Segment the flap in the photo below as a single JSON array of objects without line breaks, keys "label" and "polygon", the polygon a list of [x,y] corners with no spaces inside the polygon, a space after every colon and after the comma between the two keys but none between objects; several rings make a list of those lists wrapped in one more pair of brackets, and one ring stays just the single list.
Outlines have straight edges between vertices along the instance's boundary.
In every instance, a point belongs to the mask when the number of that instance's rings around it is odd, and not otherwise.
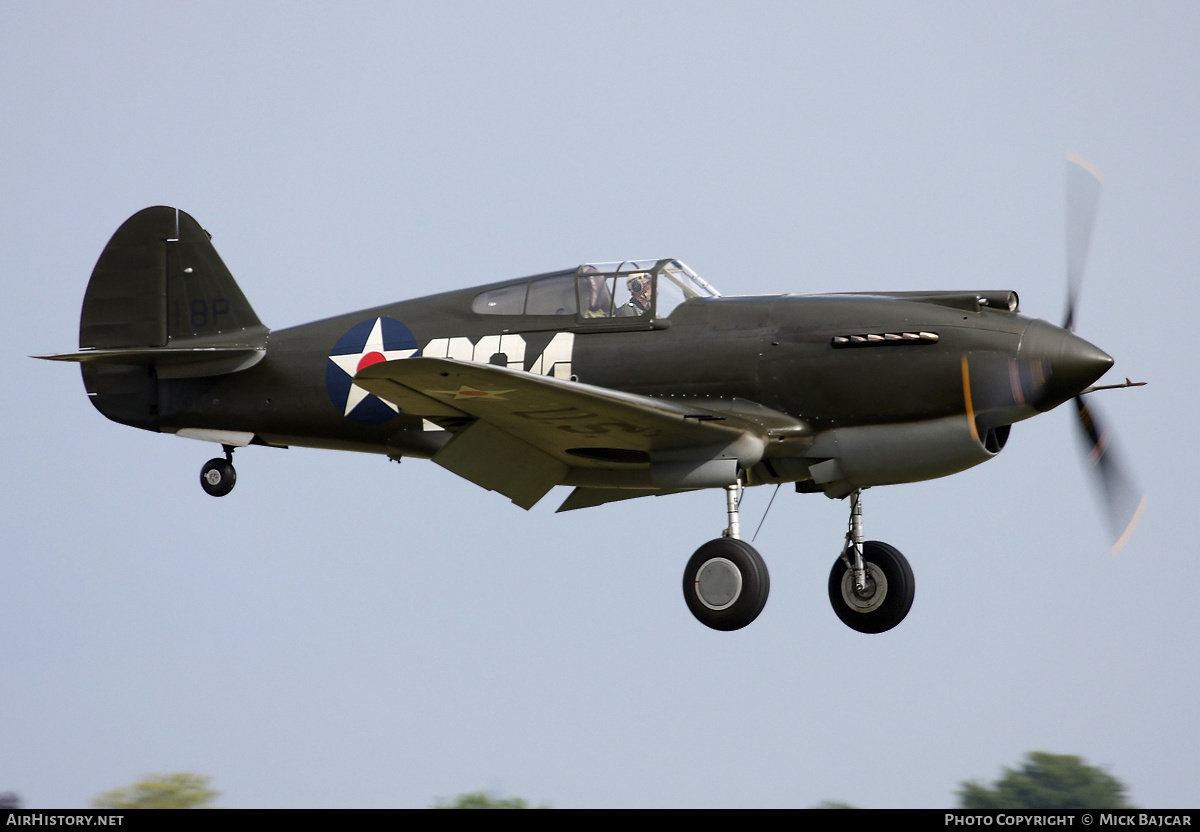
[{"label": "flap", "polygon": [[568,466],[541,450],[496,428],[484,421],[476,421],[458,434],[431,458],[434,462],[481,487],[504,494],[519,506],[527,510],[539,501],[551,488],[560,483],[568,471]]},{"label": "flap", "polygon": [[583,487],[576,487],[556,511],[563,512],[646,496],[660,496],[683,492],[681,489],[660,490],[654,489],[642,489],[632,488],[628,489]]}]

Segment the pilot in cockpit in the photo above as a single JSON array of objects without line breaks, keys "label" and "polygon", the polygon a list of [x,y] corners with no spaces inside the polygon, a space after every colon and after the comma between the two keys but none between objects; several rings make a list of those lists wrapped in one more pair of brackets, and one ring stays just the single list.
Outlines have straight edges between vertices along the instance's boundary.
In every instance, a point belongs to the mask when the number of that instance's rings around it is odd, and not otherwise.
[{"label": "pilot in cockpit", "polygon": [[627,287],[631,294],[630,300],[616,311],[616,316],[624,317],[645,315],[649,312],[652,298],[651,278],[645,274],[639,274],[631,277],[627,280]]}]

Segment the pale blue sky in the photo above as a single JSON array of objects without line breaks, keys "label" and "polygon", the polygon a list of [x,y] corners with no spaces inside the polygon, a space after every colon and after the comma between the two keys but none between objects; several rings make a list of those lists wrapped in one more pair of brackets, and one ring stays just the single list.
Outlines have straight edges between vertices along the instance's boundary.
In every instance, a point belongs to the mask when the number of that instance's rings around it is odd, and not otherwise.
[{"label": "pale blue sky", "polygon": [[[947,807],[960,780],[993,777],[1030,749],[1079,754],[1125,781],[1140,806],[1196,807],[1200,752],[1195,471],[1197,265],[1200,261],[1200,7],[1193,3],[226,3],[9,3],[0,10],[0,260],[6,293],[0,336],[10,389],[1,406],[7,473],[0,485],[3,586],[0,597],[0,783],[33,807],[71,807],[152,771],[208,773],[228,807],[425,806],[439,796],[486,788],[560,806],[806,806],[833,799],[868,807]],[[1027,314],[1062,319],[1064,153],[1069,147],[1089,157],[1107,176],[1076,328],[1117,359],[1112,375],[1151,382],[1100,400],[1151,499],[1137,536],[1115,559],[1084,475],[1068,408],[1019,424],[996,460],[948,480],[869,491],[866,533],[906,552],[918,580],[914,610],[896,631],[870,638],[847,630],[830,611],[825,584],[845,527],[846,504],[782,490],[756,544],[771,568],[772,596],[757,623],[734,634],[706,630],[687,613],[678,589],[686,557],[725,525],[722,494],[699,493],[555,515],[556,493],[527,513],[429,463],[297,449],[240,451],[238,489],[219,502],[202,494],[196,478],[212,447],[109,424],[88,404],[76,369],[24,357],[75,348],[82,291],[101,248],[124,218],[150,204],[178,205],[201,221],[264,323],[278,328],[389,301],[597,260],[679,256],[726,294],[963,288],[1015,288]],[[743,525],[754,528],[771,494],[755,489],[745,498]]]}]

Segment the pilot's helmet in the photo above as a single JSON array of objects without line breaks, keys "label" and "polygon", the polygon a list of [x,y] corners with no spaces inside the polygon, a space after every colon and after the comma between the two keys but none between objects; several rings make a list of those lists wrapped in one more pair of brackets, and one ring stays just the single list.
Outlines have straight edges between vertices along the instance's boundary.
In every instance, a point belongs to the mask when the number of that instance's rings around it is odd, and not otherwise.
[{"label": "pilot's helmet", "polygon": [[630,277],[627,281],[627,286],[632,295],[640,295],[650,290],[650,278],[646,275],[640,274]]}]

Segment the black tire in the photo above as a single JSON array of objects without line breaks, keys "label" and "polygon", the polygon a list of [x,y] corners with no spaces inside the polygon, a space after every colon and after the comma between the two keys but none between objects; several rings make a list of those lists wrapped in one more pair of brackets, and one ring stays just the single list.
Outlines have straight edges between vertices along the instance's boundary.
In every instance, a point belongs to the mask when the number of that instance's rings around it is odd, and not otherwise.
[{"label": "black tire", "polygon": [[215,458],[210,460],[203,466],[200,476],[200,482],[204,491],[211,496],[220,497],[229,494],[233,489],[236,483],[236,472],[232,464],[225,459]]},{"label": "black tire", "polygon": [[707,542],[695,552],[687,564],[683,578],[683,592],[688,608],[701,623],[713,629],[728,631],[740,629],[754,621],[764,608],[769,592],[769,575],[765,562],[756,550],[746,542],[729,538],[720,538]]},{"label": "black tire", "polygon": [[[887,631],[898,625],[906,616],[911,608],[915,593],[915,580],[909,563],[899,551],[888,544],[876,541],[868,541],[863,544],[864,556],[868,568],[869,584],[876,593],[881,589],[883,597],[878,601],[872,596],[860,596],[854,591],[852,570],[848,570],[840,558],[835,562],[829,578],[829,597],[835,612],[842,622],[858,632],[873,634]],[[882,574],[883,581],[878,580]]]}]

